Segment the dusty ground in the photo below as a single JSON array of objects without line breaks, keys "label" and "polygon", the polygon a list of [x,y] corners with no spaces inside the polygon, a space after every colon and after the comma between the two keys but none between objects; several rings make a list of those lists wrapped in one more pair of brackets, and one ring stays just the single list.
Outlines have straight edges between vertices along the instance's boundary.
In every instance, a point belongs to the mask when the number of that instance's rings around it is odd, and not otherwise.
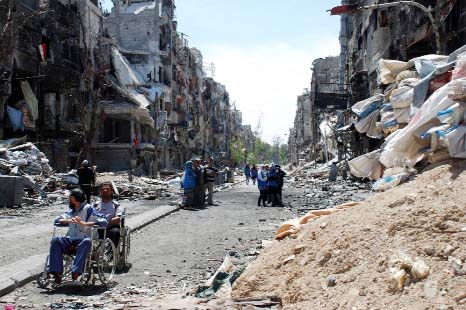
[{"label": "dusty ground", "polygon": [[[286,239],[269,246],[235,283],[233,295],[239,297],[274,295],[281,296],[287,309],[466,309],[462,296],[466,291],[466,279],[463,268],[466,258],[466,249],[464,245],[466,234],[466,174],[464,161],[453,161],[431,169],[416,177],[413,181],[386,192],[374,195],[357,207],[318,219],[306,225],[296,239]],[[429,266],[430,272],[426,279],[409,283],[399,292],[389,292],[389,268],[390,257],[401,250],[414,259],[419,258]]]},{"label": "dusty ground", "polygon": [[257,207],[257,187],[242,184],[217,194],[215,198],[221,204],[206,209],[193,211],[181,210],[150,225],[132,236],[131,257],[132,268],[128,272],[116,276],[117,285],[111,289],[95,288],[81,290],[75,287],[70,287],[51,292],[41,290],[32,283],[0,299],[4,302],[14,302],[21,309],[28,307],[50,309],[52,303],[56,309],[70,309],[81,307],[81,302],[91,309],[110,301],[114,304],[121,298],[138,297],[141,302],[156,298],[158,294],[187,292],[210,277],[221,264],[226,254],[232,255],[236,264],[243,264],[253,258],[263,239],[271,239],[275,230],[282,221],[293,216],[292,212],[283,208],[267,208]]}]

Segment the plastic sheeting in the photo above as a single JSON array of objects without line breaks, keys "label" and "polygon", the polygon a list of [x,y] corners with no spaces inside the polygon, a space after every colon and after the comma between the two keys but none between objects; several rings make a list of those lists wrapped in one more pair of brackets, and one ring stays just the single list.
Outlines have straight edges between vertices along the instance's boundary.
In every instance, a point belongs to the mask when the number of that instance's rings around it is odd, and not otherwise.
[{"label": "plastic sheeting", "polygon": [[27,81],[20,81],[20,86],[25,100],[29,110],[30,111],[34,121],[38,119],[39,115],[38,108],[38,100]]},{"label": "plastic sheeting", "polygon": [[19,130],[23,131],[23,124],[22,117],[23,115],[21,111],[13,108],[7,105],[7,114],[14,132]]}]

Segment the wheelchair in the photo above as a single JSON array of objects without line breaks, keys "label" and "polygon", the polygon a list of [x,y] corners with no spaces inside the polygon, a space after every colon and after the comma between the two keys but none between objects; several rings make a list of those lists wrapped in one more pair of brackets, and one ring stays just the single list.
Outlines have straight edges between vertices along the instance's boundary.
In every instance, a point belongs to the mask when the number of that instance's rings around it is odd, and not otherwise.
[{"label": "wheelchair", "polygon": [[[111,282],[116,270],[118,257],[117,249],[112,241],[108,238],[106,238],[106,227],[93,226],[92,230],[91,239],[92,242],[91,249],[86,261],[83,273],[81,276],[81,282],[85,285],[95,285],[98,278],[103,286],[108,286]],[[75,249],[71,248],[68,253],[64,253],[63,258],[63,266],[62,285],[71,282],[72,267],[76,254],[74,251]],[[37,283],[40,288],[46,289],[50,287],[56,289],[59,285],[54,282],[53,277],[49,271],[49,255],[47,255],[43,272],[37,277]],[[53,237],[58,236],[61,226],[55,226],[52,238]],[[103,238],[99,237],[99,232]]]}]

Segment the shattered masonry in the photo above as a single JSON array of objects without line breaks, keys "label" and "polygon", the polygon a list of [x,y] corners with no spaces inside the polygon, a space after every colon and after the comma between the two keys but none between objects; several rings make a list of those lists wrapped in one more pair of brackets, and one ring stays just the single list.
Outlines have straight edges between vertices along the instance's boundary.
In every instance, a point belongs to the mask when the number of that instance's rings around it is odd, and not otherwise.
[{"label": "shattered masonry", "polygon": [[201,52],[188,46],[186,36],[177,31],[177,23],[174,19],[176,5],[172,0],[140,1],[115,1],[115,6],[110,13],[102,13],[97,1],[57,0],[5,0],[1,2],[0,24],[6,24],[6,9],[10,6],[15,8],[15,14],[5,33],[1,34],[0,76],[0,140],[28,135],[47,157],[55,170],[62,171],[75,167],[82,159],[87,158],[102,171],[118,171],[132,169],[139,175],[156,176],[160,170],[179,168],[195,154],[202,157],[213,156],[222,164],[230,165],[230,138],[247,136],[251,128],[242,126],[241,113],[231,103],[226,88],[207,74]]}]

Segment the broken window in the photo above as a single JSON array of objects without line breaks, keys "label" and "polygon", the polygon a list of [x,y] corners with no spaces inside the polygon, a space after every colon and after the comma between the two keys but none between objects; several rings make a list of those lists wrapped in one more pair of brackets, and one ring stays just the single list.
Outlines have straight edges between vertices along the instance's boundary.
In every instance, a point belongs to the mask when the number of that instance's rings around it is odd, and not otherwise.
[{"label": "broken window", "polygon": [[106,143],[131,143],[130,131],[131,133],[131,125],[129,120],[107,118],[104,122],[103,131],[101,138],[101,142]]}]

